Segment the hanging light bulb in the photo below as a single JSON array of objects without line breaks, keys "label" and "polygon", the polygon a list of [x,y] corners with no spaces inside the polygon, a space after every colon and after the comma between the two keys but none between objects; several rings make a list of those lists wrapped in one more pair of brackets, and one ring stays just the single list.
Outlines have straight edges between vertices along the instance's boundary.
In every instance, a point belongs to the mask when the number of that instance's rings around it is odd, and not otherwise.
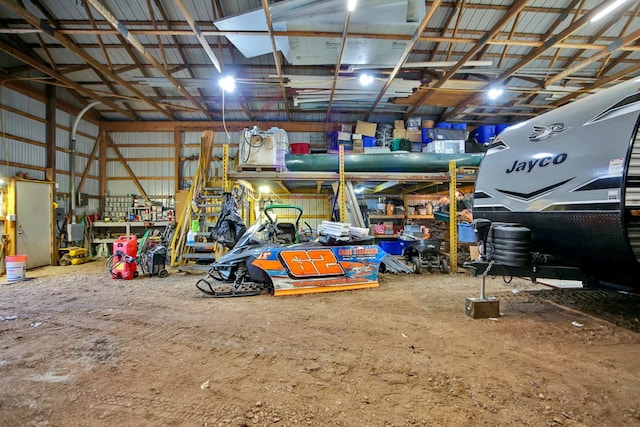
[{"label": "hanging light bulb", "polygon": [[371,75],[367,74],[361,74],[359,78],[361,85],[366,86],[372,83],[374,79]]},{"label": "hanging light bulb", "polygon": [[357,0],[348,0],[348,3],[347,8],[349,12],[353,12],[355,9],[357,4]]},{"label": "hanging light bulb", "polygon": [[233,92],[235,88],[235,80],[232,76],[228,76],[219,80],[219,86],[226,92]]},{"label": "hanging light bulb", "polygon": [[489,99],[494,100],[501,96],[504,92],[505,91],[501,88],[494,87],[494,88],[489,89],[488,93],[487,91],[487,97],[488,95]]}]

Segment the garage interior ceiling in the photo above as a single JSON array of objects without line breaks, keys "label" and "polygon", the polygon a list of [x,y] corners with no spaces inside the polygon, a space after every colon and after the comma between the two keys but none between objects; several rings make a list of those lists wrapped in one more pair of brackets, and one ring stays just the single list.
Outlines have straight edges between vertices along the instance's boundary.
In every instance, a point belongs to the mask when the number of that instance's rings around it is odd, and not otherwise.
[{"label": "garage interior ceiling", "polygon": [[[247,122],[276,121],[352,123],[359,119],[383,123],[411,116],[471,124],[520,122],[587,94],[640,75],[640,1],[629,0],[598,21],[592,19],[614,1],[586,0],[359,0],[354,12],[347,12],[347,0],[64,0],[0,0],[0,81],[3,86],[17,85],[42,87],[45,83],[57,85],[57,98],[80,107],[94,101],[100,101],[94,112],[103,121],[221,120],[223,112],[222,92],[217,83],[222,76],[231,75],[237,79],[236,92],[225,95],[224,112],[226,120]],[[505,93],[493,102],[484,95],[492,86],[503,86]],[[373,84],[363,87],[358,80],[364,72],[374,77]]]}]

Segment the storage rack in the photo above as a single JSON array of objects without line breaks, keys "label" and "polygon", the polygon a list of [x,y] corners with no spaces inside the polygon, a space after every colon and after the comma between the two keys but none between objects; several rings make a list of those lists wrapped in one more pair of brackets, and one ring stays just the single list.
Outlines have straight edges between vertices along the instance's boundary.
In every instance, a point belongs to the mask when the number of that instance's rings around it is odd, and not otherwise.
[{"label": "storage rack", "polygon": [[105,196],[104,201],[103,218],[108,219],[111,221],[121,221],[129,219],[130,210],[133,206],[134,197],[130,195],[127,196]]}]

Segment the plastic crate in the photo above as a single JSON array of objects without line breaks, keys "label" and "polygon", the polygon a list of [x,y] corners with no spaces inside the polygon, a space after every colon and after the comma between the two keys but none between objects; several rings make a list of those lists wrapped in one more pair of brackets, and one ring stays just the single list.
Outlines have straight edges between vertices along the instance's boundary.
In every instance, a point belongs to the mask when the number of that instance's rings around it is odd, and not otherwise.
[{"label": "plastic crate", "polygon": [[362,140],[363,142],[363,147],[375,147],[376,145],[376,138],[374,137],[363,136]]},{"label": "plastic crate", "polygon": [[481,125],[471,133],[471,137],[475,139],[478,142],[476,143],[485,144],[489,143],[491,138],[495,136],[496,132],[496,125]]},{"label": "plastic crate", "polygon": [[385,252],[391,255],[401,255],[402,253],[402,247],[400,242],[397,238],[396,240],[388,240],[380,241],[378,244]]}]

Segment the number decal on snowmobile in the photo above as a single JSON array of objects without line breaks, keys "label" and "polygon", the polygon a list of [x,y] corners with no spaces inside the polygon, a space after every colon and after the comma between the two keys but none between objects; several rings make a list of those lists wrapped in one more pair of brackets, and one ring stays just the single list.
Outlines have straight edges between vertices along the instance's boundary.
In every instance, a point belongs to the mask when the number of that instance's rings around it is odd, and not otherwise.
[{"label": "number decal on snowmobile", "polygon": [[278,256],[292,278],[313,277],[344,276],[345,272],[332,250],[328,248],[322,248],[320,249],[298,250],[284,250],[280,252]]}]

